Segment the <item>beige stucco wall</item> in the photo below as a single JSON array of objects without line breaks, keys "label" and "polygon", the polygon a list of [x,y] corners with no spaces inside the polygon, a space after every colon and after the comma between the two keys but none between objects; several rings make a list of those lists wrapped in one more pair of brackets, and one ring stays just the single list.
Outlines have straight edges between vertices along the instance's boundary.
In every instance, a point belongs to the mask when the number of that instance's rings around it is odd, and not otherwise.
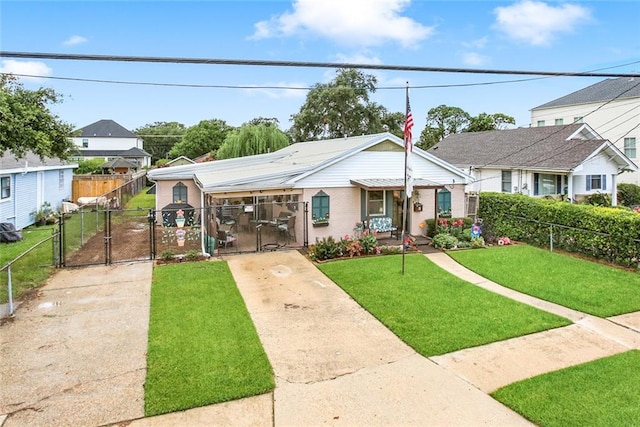
[{"label": "beige stucco wall", "polygon": [[309,203],[309,219],[311,216],[311,206],[312,197],[321,190],[325,192],[330,198],[330,220],[328,226],[320,227],[314,227],[311,220],[309,220],[309,244],[313,244],[318,239],[325,237],[332,236],[337,239],[346,235],[353,235],[354,230],[356,223],[360,221],[360,188],[349,187],[347,188],[312,188],[304,189],[302,200]]},{"label": "beige stucco wall", "polygon": [[197,209],[201,208],[201,194],[200,190],[196,185],[193,180],[187,179],[181,180],[164,180],[155,182],[157,186],[156,191],[156,210],[160,210],[167,205],[173,203],[173,188],[178,182],[182,182],[187,188],[187,203]]}]

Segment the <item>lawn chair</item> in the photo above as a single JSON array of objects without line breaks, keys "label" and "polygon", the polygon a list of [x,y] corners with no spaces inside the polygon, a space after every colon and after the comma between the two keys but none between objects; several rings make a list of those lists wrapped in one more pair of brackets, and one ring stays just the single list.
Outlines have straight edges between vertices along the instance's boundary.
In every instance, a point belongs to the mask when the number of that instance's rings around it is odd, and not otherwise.
[{"label": "lawn chair", "polygon": [[236,241],[236,237],[233,236],[225,230],[219,229],[217,234],[218,238],[218,247],[223,246],[226,250],[227,246],[232,246],[235,241]]}]

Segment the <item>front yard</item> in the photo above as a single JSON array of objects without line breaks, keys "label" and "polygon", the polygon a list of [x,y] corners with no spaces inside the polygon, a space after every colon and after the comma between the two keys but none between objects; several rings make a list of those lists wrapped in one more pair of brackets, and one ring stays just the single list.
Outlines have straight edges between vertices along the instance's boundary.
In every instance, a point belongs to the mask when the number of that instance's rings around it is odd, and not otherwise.
[{"label": "front yard", "polygon": [[608,317],[640,310],[640,274],[633,272],[526,245],[495,247],[473,251],[452,251],[448,254],[458,262],[478,274],[506,287],[567,307],[586,313],[602,317]]}]

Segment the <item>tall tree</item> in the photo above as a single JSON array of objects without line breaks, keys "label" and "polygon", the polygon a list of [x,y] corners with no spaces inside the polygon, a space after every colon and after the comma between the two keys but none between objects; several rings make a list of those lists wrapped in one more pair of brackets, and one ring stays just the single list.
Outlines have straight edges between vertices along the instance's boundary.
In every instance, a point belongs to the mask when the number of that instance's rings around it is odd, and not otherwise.
[{"label": "tall tree", "polygon": [[229,133],[224,143],[218,150],[216,156],[217,159],[223,159],[241,157],[272,152],[288,146],[290,142],[288,135],[281,131],[277,126],[262,123],[257,125],[251,125],[245,124]]},{"label": "tall tree", "polygon": [[508,125],[515,125],[515,120],[513,117],[500,113],[493,114],[481,113],[477,116],[470,118],[468,127],[463,131],[468,132],[473,132],[495,130],[501,130],[506,129]]},{"label": "tall tree", "polygon": [[201,155],[214,152],[222,145],[227,135],[233,128],[227,124],[224,120],[215,119],[201,121],[196,125],[189,127],[184,134],[182,140],[174,145],[167,155],[171,158],[175,158],[182,155],[192,159]]},{"label": "tall tree", "polygon": [[370,101],[370,94],[375,93],[377,80],[374,75],[368,75],[356,69],[339,69],[335,78],[330,83],[318,83],[309,91],[305,102],[298,113],[290,116],[294,126],[288,131],[295,142],[377,133],[385,130],[384,125],[391,126],[382,120],[390,113],[382,106]]},{"label": "tall tree", "polygon": [[152,124],[147,124],[134,130],[134,133],[143,139],[143,147],[152,157],[152,162],[155,164],[158,160],[167,158],[169,152],[174,145],[182,140],[182,137],[186,131],[185,125],[177,122],[156,122]]},{"label": "tall tree", "polygon": [[49,88],[41,88],[35,91],[25,89],[16,77],[4,73],[0,78],[0,155],[8,151],[20,159],[29,150],[42,157],[57,157],[61,159],[66,159],[75,152],[75,146],[70,138],[73,129],[71,125],[60,120],[58,116],[50,112],[48,105],[62,102],[62,96]]},{"label": "tall tree", "polygon": [[457,107],[452,107],[444,105],[440,105],[429,110],[426,119],[426,125],[421,134],[420,139],[417,145],[421,148],[425,150],[436,144],[442,139],[448,135],[454,133],[458,133],[465,129],[469,122],[471,117],[467,112]]}]

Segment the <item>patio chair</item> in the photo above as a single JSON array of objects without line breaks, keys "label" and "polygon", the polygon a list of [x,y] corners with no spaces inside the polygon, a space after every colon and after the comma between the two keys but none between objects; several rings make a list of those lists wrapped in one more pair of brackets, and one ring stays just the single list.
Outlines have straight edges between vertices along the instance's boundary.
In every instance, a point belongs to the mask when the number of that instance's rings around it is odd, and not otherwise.
[{"label": "patio chair", "polygon": [[226,250],[227,246],[232,246],[235,241],[236,241],[236,237],[233,236],[225,230],[219,229],[217,234],[218,238],[218,247],[223,246]]},{"label": "patio chair", "polygon": [[278,229],[280,233],[286,236],[288,241],[291,240],[296,241],[295,230],[295,216],[289,216],[286,220],[278,223]]}]

